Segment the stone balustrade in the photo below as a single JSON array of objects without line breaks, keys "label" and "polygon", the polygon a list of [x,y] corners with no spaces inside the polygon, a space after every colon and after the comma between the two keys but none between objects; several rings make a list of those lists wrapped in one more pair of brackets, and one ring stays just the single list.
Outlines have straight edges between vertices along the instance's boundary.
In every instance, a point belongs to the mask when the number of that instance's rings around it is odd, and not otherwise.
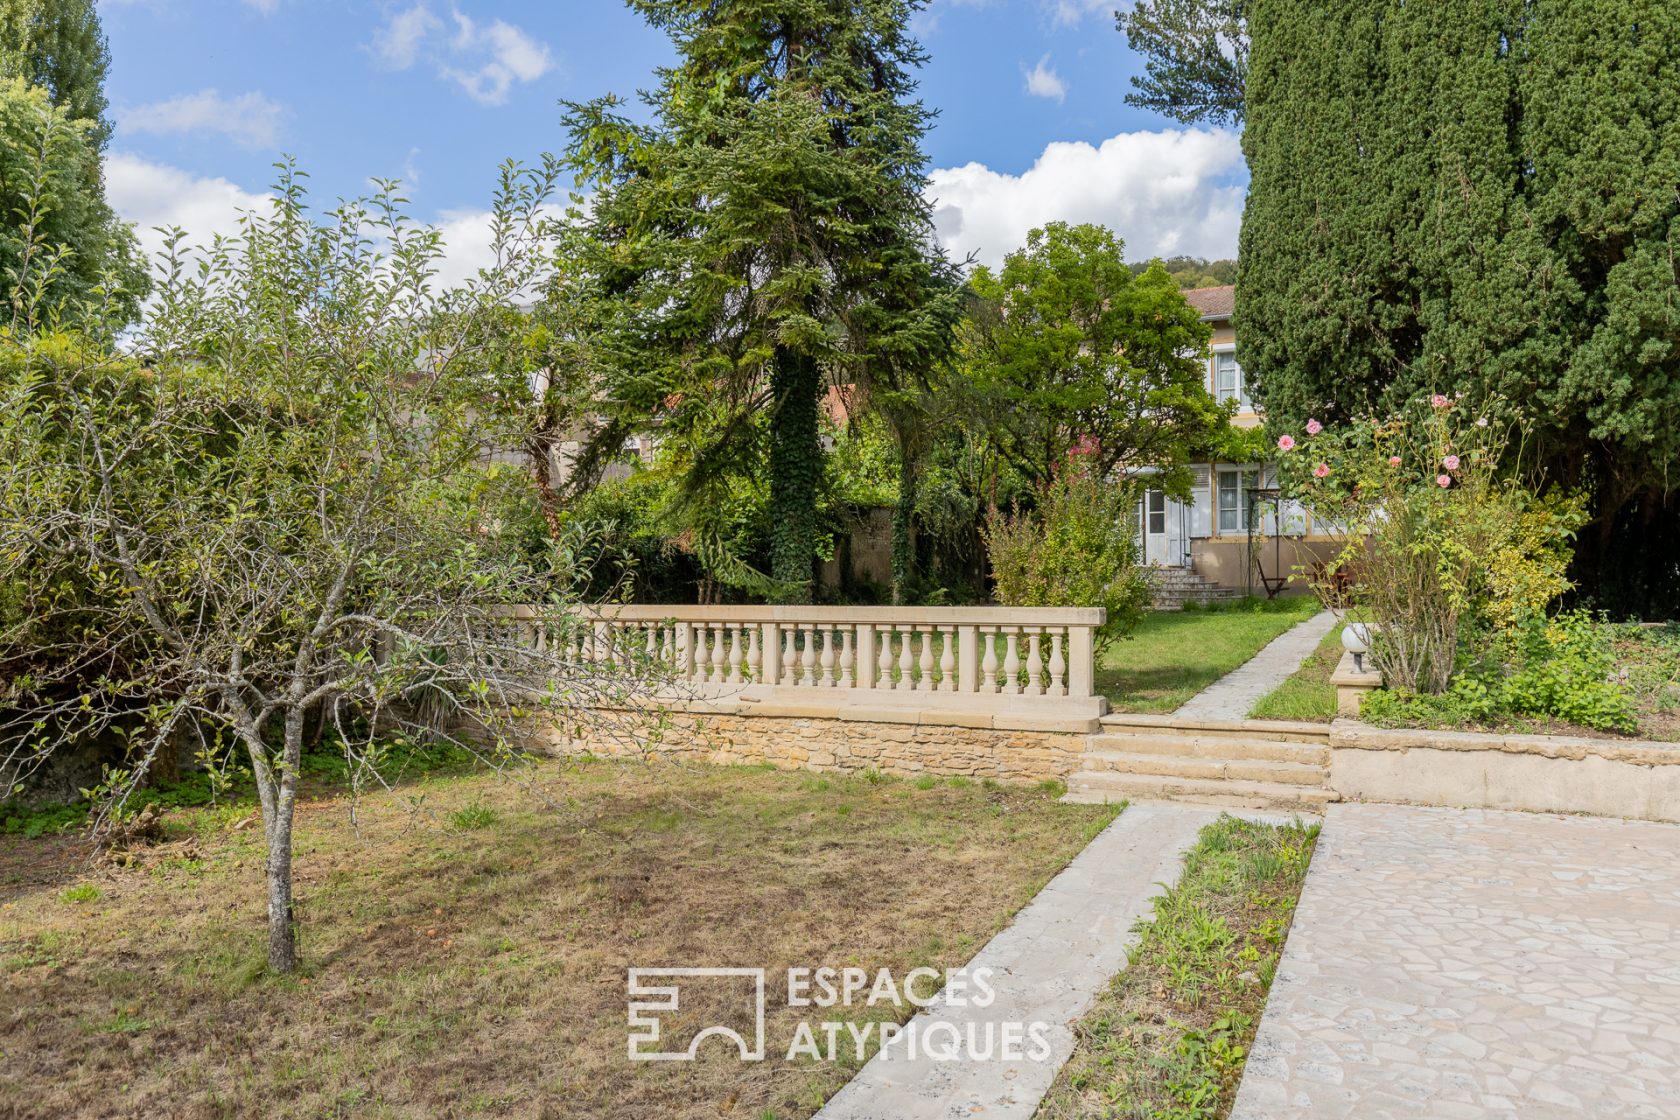
[{"label": "stone balustrade", "polygon": [[567,653],[581,661],[652,662],[662,667],[675,690],[689,696],[763,703],[836,705],[978,713],[1019,712],[1080,719],[1102,715],[1108,704],[1094,689],[1094,635],[1107,617],[1101,608],[958,608],[775,606],[613,606],[589,610],[582,624],[548,625],[535,609],[516,612],[531,641],[569,645]]}]

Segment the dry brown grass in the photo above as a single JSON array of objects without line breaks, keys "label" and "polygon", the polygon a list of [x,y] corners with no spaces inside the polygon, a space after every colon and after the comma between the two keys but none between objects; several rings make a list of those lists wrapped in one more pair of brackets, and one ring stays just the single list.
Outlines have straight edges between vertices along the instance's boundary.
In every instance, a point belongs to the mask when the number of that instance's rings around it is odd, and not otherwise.
[{"label": "dry brown grass", "polygon": [[[524,790],[481,777],[440,779],[362,802],[358,832],[341,801],[313,803],[300,814],[298,875],[306,975],[280,980],[263,974],[260,833],[226,811],[178,815],[193,837],[150,851],[139,866],[92,871],[60,838],[0,841],[0,1046],[0,1117],[416,1116],[789,1118],[808,1115],[850,1075],[849,1067],[780,1061],[799,1013],[783,1007],[775,977],[786,966],[957,967],[1109,820],[1113,810],[1057,804],[1051,792],[962,783],[919,783],[741,769],[594,763],[538,769],[551,808]],[[630,966],[761,965],[772,970],[769,1062],[745,1065],[709,1049],[700,1063],[630,1063],[626,1057],[626,969]],[[449,825],[451,813],[480,805],[476,829]],[[685,997],[685,1013],[706,1014],[704,997]]]}]

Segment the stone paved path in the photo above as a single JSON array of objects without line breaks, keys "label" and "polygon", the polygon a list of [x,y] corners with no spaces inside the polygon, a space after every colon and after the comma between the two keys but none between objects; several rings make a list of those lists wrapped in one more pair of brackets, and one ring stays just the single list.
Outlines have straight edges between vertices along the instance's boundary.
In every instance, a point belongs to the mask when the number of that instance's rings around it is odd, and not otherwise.
[{"label": "stone paved path", "polygon": [[816,1120],[949,1120],[956,1117],[983,1117],[987,1120],[1029,1119],[1074,1048],[1073,1027],[1111,977],[1124,967],[1135,921],[1149,914],[1151,899],[1179,876],[1183,855],[1203,827],[1218,818],[1219,810],[1194,806],[1147,804],[1130,806],[969,963],[968,969],[990,968],[997,997],[991,1007],[944,1008],[922,1013],[911,1024],[920,1033],[932,1022],[949,1021],[962,1031],[970,1025],[1047,1022],[1052,1053],[1045,1061],[907,1061],[904,1049],[872,1059],[819,1113]]},{"label": "stone paved path", "polygon": [[1233,1113],[1233,1120],[1314,1120],[1419,1117],[1442,1120],[1680,1117],[1680,826],[1531,814],[1368,805],[1332,805],[1325,825]]},{"label": "stone paved path", "polygon": [[1246,663],[1209,686],[1173,713],[1178,717],[1231,720],[1245,719],[1255,703],[1276,688],[1299,668],[1336,624],[1336,618],[1330,611],[1324,611],[1290,629],[1275,639]]}]

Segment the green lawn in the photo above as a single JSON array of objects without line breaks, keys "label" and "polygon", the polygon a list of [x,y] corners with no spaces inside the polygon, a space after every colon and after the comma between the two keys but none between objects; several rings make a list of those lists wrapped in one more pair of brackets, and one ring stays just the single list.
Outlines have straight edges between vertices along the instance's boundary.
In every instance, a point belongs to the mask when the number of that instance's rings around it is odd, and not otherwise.
[{"label": "green lawn", "polygon": [[1093,1120],[1100,1117],[1187,1120],[1228,1115],[1266,1001],[1318,833],[1318,825],[1267,826],[1224,817],[1203,830],[1177,886],[1154,902],[1154,920],[1143,927],[1127,968],[1118,974],[1076,1028],[1076,1049],[1036,1113],[1036,1120]]},{"label": "green lawn", "polygon": [[1324,639],[1302,666],[1275,690],[1259,700],[1249,713],[1251,718],[1322,722],[1331,722],[1337,714],[1337,698],[1330,680],[1344,651],[1341,642],[1342,627],[1338,624]]},{"label": "green lawn", "polygon": [[1274,638],[1322,609],[1313,596],[1271,600],[1251,599],[1207,609],[1187,609],[1181,612],[1152,612],[1132,635],[1115,643],[1102,655],[1095,682],[1117,712],[1164,713],[1173,711],[1212,682],[1246,662]]}]

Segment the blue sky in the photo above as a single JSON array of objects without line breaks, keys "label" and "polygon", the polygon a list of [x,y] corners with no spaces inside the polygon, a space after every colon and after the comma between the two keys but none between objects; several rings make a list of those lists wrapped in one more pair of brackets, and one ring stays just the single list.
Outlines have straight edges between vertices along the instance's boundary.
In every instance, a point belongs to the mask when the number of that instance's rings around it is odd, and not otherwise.
[{"label": "blue sky", "polygon": [[[419,215],[442,225],[463,267],[470,267],[498,162],[509,157],[527,160],[564,145],[558,102],[612,92],[632,95],[671,54],[669,43],[621,4],[607,0],[101,0],[113,60],[108,91],[117,125],[108,173],[112,200],[122,214],[142,224],[179,224],[202,236],[229,228],[239,208],[259,202],[280,152],[294,154],[324,197],[360,193],[371,176],[402,177]],[[1133,256],[1184,251],[1223,256],[1233,254],[1244,174],[1234,134],[1186,128],[1123,103],[1130,76],[1142,66],[1114,25],[1110,0],[937,0],[917,18],[917,30],[932,59],[921,75],[923,100],[941,114],[928,142],[938,229],[951,250],[993,261],[1018,244],[1028,227],[1050,220],[1103,221],[1126,238]]]}]

